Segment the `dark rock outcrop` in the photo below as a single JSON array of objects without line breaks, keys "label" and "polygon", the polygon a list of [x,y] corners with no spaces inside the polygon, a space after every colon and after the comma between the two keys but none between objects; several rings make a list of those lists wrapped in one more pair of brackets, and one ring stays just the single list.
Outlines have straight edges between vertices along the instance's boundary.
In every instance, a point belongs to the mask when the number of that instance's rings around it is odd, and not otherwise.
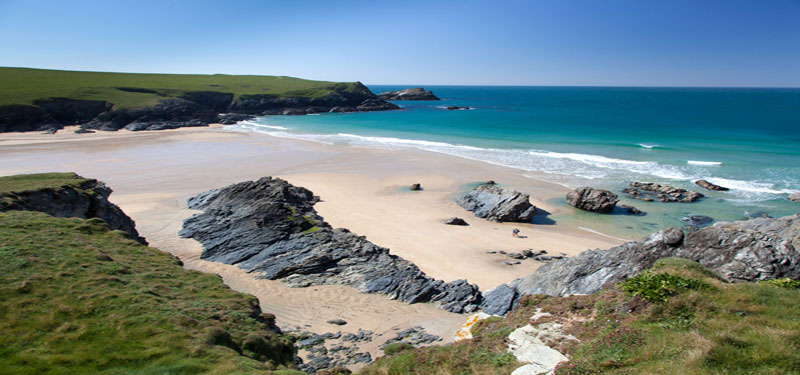
[{"label": "dark rock outcrop", "polygon": [[429,277],[411,262],[390,254],[388,249],[378,246],[344,228],[333,229],[312,207],[320,199],[306,189],[294,186],[283,180],[266,177],[255,181],[244,182],[199,194],[188,201],[189,208],[205,211],[185,220],[180,236],[194,238],[203,244],[202,259],[236,265],[263,278],[279,279],[294,287],[328,284],[348,285],[358,288],[361,292],[386,294],[395,299],[409,303],[434,302],[446,310],[459,313],[474,311],[481,302],[481,295],[476,286],[461,280],[446,283]]},{"label": "dark rock outcrop", "polygon": [[[231,93],[204,91],[183,93],[179,98],[164,99],[150,107],[126,109],[114,108],[109,102],[80,100],[64,98],[51,98],[38,100],[31,105],[0,106],[0,132],[43,131],[55,131],[66,125],[80,124],[82,128],[109,131],[115,131],[123,128],[134,131],[171,129],[181,127],[205,126],[217,122],[230,124],[259,115],[297,115],[326,112],[360,112],[398,109],[399,107],[377,97],[362,84],[358,83],[354,86],[345,84],[332,84],[328,93],[318,99],[307,96],[280,96],[268,94],[246,95],[237,98]],[[157,93],[153,90],[132,88],[116,88],[123,91]]]},{"label": "dark rock outcrop", "polygon": [[444,109],[449,110],[468,110],[472,109],[471,107],[453,106],[449,106]]},{"label": "dark rock outcrop", "polygon": [[608,213],[612,211],[619,200],[617,195],[605,190],[590,188],[592,187],[582,187],[569,192],[566,196],[567,203],[576,208],[586,211],[602,213]]},{"label": "dark rock outcrop", "polygon": [[483,218],[493,221],[504,222],[530,222],[536,211],[536,207],[531,204],[529,200],[529,195],[511,190],[505,190],[495,185],[482,184],[471,191],[460,196],[456,201],[458,205],[468,210],[473,212],[476,217]]},{"label": "dark rock outcrop", "polygon": [[411,191],[420,191],[422,189],[421,184],[417,183],[415,183],[411,185],[410,188]]},{"label": "dark rock outcrop", "polygon": [[622,190],[631,198],[647,201],[651,201],[656,200],[662,202],[693,202],[705,196],[703,194],[693,191],[689,191],[670,186],[653,183],[631,182],[630,187]]},{"label": "dark rock outcrop", "polygon": [[[119,207],[107,200],[112,190],[102,182],[94,179],[84,179],[79,184],[54,187],[40,188],[32,190],[4,193],[0,194],[0,212],[14,210],[37,211],[46,213],[52,216],[66,218],[73,217],[85,219],[99,218],[105,221],[111,229],[126,231],[132,239],[147,246],[145,239],[139,235],[135,228],[135,222],[123,212]],[[76,179],[83,179],[76,175],[75,175]]]},{"label": "dark rock outcrop", "polygon": [[420,87],[421,88],[414,88],[392,91],[376,94],[380,99],[387,100],[441,100],[432,93],[432,92]]},{"label": "dark rock outcrop", "polygon": [[694,182],[697,185],[708,190],[715,191],[726,191],[730,190],[728,188],[717,185],[705,180],[698,180]]},{"label": "dark rock outcrop", "polygon": [[503,284],[485,293],[484,294],[484,300],[481,306],[481,310],[486,313],[492,315],[504,315],[514,307],[520,296],[515,289],[505,284]]},{"label": "dark rock outcrop", "polygon": [[530,294],[566,295],[595,293],[606,284],[618,282],[649,268],[659,259],[669,257],[686,258],[697,262],[710,269],[729,282],[765,280],[786,277],[794,279],[800,278],[800,214],[776,219],[763,218],[719,224],[684,234],[680,229],[674,227],[660,231],[640,241],[629,242],[610,249],[585,251],[577,256],[552,262],[544,265],[532,274],[507,284],[521,295]]},{"label": "dark rock outcrop", "polygon": [[469,225],[464,219],[456,217],[452,217],[443,222],[445,223],[444,224],[450,225],[463,226],[467,226]]}]

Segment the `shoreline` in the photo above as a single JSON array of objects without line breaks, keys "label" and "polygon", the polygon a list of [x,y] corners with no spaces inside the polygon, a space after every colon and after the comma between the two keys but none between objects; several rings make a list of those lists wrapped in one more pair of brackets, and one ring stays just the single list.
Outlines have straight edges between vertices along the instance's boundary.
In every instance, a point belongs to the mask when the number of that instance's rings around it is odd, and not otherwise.
[{"label": "shoreline", "polygon": [[[316,333],[374,331],[377,339],[361,347],[376,357],[381,341],[391,338],[395,330],[419,325],[448,342],[467,317],[446,312],[428,304],[407,305],[380,295],[361,294],[354,288],[330,285],[291,289],[279,281],[263,280],[236,267],[199,259],[202,248],[196,241],[177,237],[183,220],[196,212],[186,208],[186,199],[203,191],[270,175],[309,189],[323,199],[314,207],[333,227],[344,227],[410,261],[431,277],[448,281],[464,278],[486,290],[531,273],[543,263],[525,259],[517,266],[505,266],[506,256],[485,252],[501,250],[512,252],[530,248],[574,255],[591,248],[609,248],[623,241],[562,224],[548,225],[488,222],[455,205],[452,198],[469,184],[491,179],[531,195],[532,204],[557,215],[562,209],[547,202],[554,197],[563,195],[565,188],[533,180],[512,169],[421,150],[381,150],[285,139],[262,134],[227,131],[218,125],[207,128],[186,128],[159,131],[74,134],[65,129],[55,134],[0,134],[0,175],[62,170],[103,181],[115,191],[109,198],[135,220],[139,231],[154,247],[182,258],[186,268],[222,275],[224,282],[234,289],[257,296],[264,311],[274,313],[281,328],[307,330]],[[453,215],[467,219],[469,227],[448,226],[440,223]],[[341,328],[325,322],[338,317],[349,323]],[[406,191],[411,183],[422,183],[423,192]],[[517,226],[527,238],[513,238],[509,232]]]}]

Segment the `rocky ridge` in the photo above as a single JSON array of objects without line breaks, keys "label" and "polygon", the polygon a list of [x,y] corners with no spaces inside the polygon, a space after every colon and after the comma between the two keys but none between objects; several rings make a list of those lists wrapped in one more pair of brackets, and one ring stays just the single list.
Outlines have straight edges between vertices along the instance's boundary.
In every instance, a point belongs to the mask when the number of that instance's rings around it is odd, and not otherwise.
[{"label": "rocky ridge", "polygon": [[461,207],[473,212],[476,217],[483,218],[491,221],[504,222],[530,222],[533,217],[536,213],[536,207],[531,204],[529,200],[529,195],[511,190],[505,190],[493,184],[486,183],[476,187],[471,191],[460,196],[456,202]]},{"label": "rocky ridge", "polygon": [[418,88],[413,88],[393,91],[385,92],[377,94],[380,99],[387,100],[442,100],[437,97],[430,91],[420,87]]},{"label": "rocky ridge", "polygon": [[647,201],[651,201],[656,200],[662,202],[685,202],[683,203],[693,202],[705,196],[695,191],[690,191],[666,185],[662,185],[654,183],[630,182],[630,187],[622,190],[631,198]]},{"label": "rocky ridge", "polygon": [[408,303],[433,302],[448,311],[459,313],[475,311],[483,299],[477,287],[464,280],[447,282],[432,279],[411,262],[390,254],[388,249],[376,245],[344,228],[333,228],[318,215],[312,206],[320,199],[306,189],[294,186],[283,180],[266,177],[255,181],[244,182],[199,194],[188,201],[189,208],[204,211],[185,220],[180,236],[197,239],[205,247],[200,258],[234,265],[268,279],[279,279],[294,287],[304,287],[323,284],[335,284],[353,286],[365,293],[380,293]]},{"label": "rocky ridge", "polygon": [[[330,87],[331,91],[319,98],[302,96],[279,96],[267,94],[242,95],[236,99],[232,93],[205,91],[187,92],[179,98],[165,99],[148,108],[116,109],[110,102],[57,98],[39,99],[31,105],[12,105],[0,107],[0,132],[45,131],[56,131],[66,125],[80,124],[82,129],[113,131],[124,129],[135,131],[171,129],[181,127],[207,126],[212,123],[232,123],[255,116],[268,115],[296,115],[326,112],[360,112],[399,109],[396,105],[389,103],[375,95],[363,84],[357,83],[354,88],[348,89],[347,85],[335,84]],[[152,89],[118,88],[123,91],[148,92]]]},{"label": "rocky ridge", "polygon": [[675,257],[693,260],[712,270],[729,282],[766,280],[786,277],[794,279],[800,278],[800,214],[781,218],[759,218],[743,221],[719,223],[713,226],[686,233],[674,227],[657,232],[642,240],[630,242],[605,250],[588,250],[574,257],[558,260],[545,264],[532,274],[496,288],[484,294],[485,306],[491,301],[496,301],[493,313],[502,315],[504,306],[513,305],[520,295],[543,294],[558,296],[595,293],[606,284],[622,281],[651,267],[657,259]]},{"label": "rocky ridge", "polygon": [[113,190],[97,179],[88,179],[81,177],[74,173],[65,173],[58,176],[66,181],[74,181],[74,183],[65,183],[59,186],[50,186],[0,193],[0,212],[14,210],[43,212],[55,217],[67,218],[72,217],[85,219],[98,218],[104,220],[112,230],[121,230],[128,233],[130,238],[146,246],[146,240],[138,234],[133,220],[122,211],[119,207],[107,200]]}]

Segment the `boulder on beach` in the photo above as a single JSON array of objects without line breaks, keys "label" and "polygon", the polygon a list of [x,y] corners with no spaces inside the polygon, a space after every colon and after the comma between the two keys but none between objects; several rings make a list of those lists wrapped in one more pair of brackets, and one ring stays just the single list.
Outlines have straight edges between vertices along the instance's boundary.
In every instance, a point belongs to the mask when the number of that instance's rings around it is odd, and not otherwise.
[{"label": "boulder on beach", "polygon": [[708,190],[715,191],[728,191],[729,189],[712,183],[706,180],[696,180],[695,184]]},{"label": "boulder on beach", "polygon": [[702,194],[694,191],[690,191],[670,186],[647,182],[630,182],[630,187],[623,190],[630,198],[646,201],[652,201],[656,200],[662,202],[685,202],[683,203],[693,202],[705,196]]},{"label": "boulder on beach", "polygon": [[456,217],[452,217],[443,222],[445,223],[444,224],[450,225],[463,226],[467,226],[469,225],[464,219]]},{"label": "boulder on beach", "polygon": [[612,211],[619,200],[617,195],[610,192],[610,191],[588,187],[582,187],[569,192],[566,196],[567,203],[576,208],[586,211],[601,213],[608,213]]},{"label": "boulder on beach", "polygon": [[468,210],[473,212],[476,217],[483,218],[491,221],[504,222],[529,222],[536,213],[536,207],[530,203],[528,194],[526,194],[511,190],[505,190],[495,185],[482,184],[471,191],[460,196],[456,201],[458,205]]},{"label": "boulder on beach", "polygon": [[432,92],[423,88],[419,87],[420,88],[413,88],[393,91],[385,92],[377,94],[380,99],[387,100],[441,100],[432,93]]},{"label": "boulder on beach", "polygon": [[419,183],[415,183],[410,186],[410,190],[414,191],[418,191],[422,189],[421,184]]}]

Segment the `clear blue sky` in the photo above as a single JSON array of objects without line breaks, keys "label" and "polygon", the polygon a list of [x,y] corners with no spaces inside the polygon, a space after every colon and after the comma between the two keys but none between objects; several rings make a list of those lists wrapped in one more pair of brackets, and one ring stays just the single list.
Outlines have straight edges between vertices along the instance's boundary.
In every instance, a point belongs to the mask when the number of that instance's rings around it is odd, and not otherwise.
[{"label": "clear blue sky", "polygon": [[285,75],[333,81],[360,81],[369,84],[580,85],[800,87],[800,0],[681,0],[425,1],[211,1],[163,0],[158,1],[0,0],[0,65],[79,70],[142,72],[251,74]]}]

